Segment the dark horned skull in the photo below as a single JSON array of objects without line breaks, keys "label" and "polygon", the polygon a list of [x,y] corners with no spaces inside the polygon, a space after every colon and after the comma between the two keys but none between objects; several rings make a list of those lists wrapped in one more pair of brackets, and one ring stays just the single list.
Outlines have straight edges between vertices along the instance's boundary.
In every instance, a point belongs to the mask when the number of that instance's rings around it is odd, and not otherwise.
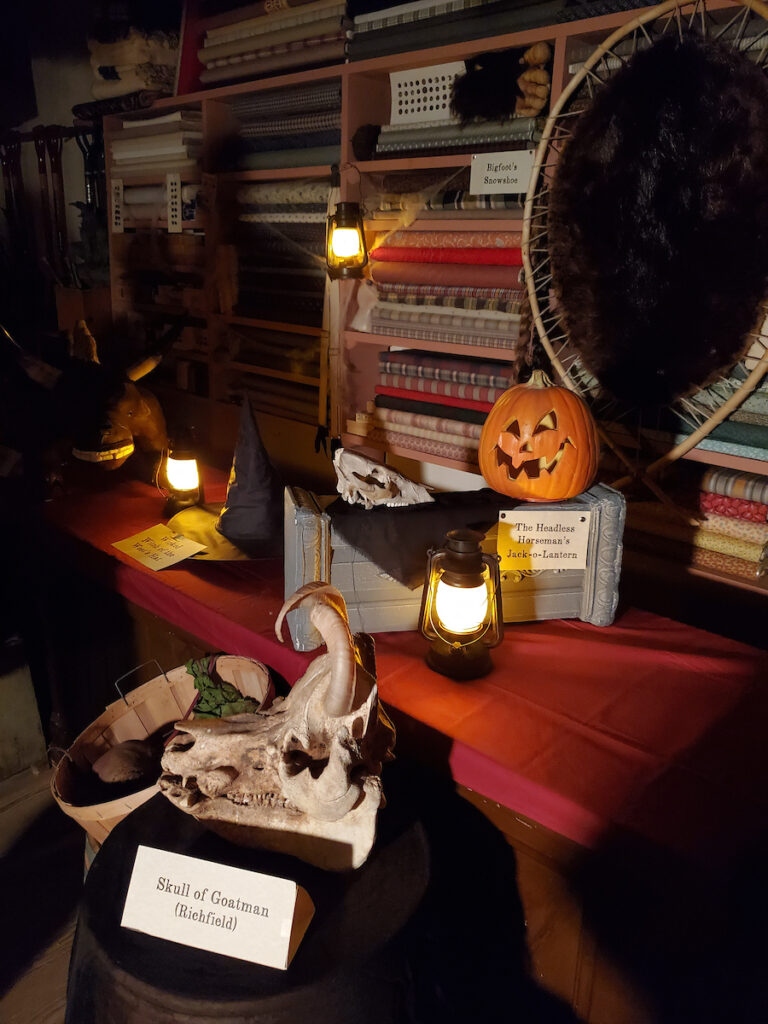
[{"label": "dark horned skull", "polygon": [[47,428],[43,429],[38,425],[38,432],[43,434],[42,443],[51,442],[56,437],[72,437],[72,455],[78,459],[108,469],[118,468],[133,452],[136,444],[148,452],[162,452],[168,443],[165,421],[156,397],[136,383],[158,365],[164,353],[178,334],[178,325],[174,325],[158,345],[157,351],[127,367],[108,366],[99,361],[96,342],[82,319],[71,332],[68,359],[58,367],[25,352],[6,334],[17,350],[16,361],[28,379],[43,391]]},{"label": "dark horned skull", "polygon": [[355,868],[365,862],[374,841],[377,813],[383,801],[380,775],[383,762],[391,758],[395,729],[378,702],[372,641],[366,634],[350,635],[344,599],[336,589],[326,583],[309,583],[285,603],[275,625],[279,637],[285,614],[304,600],[311,603],[310,618],[326,643],[327,653],[315,659],[287,697],[266,710],[219,719],[177,722],[178,734],[163,756],[160,788],[173,803],[233,842],[290,853],[331,871]]}]

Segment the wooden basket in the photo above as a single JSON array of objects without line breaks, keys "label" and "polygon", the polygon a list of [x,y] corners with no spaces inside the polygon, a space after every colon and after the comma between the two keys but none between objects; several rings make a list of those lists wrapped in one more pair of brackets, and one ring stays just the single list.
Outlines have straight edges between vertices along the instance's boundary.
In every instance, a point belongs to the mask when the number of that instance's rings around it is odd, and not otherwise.
[{"label": "wooden basket", "polygon": [[[74,766],[86,770],[104,753],[117,744],[130,739],[145,739],[162,727],[184,718],[190,710],[196,694],[194,679],[182,665],[154,678],[108,706],[105,711],[78,736],[58,765],[51,782],[52,793],[60,808],[80,824],[98,849],[116,824],[160,790],[156,784],[119,799],[91,805],[78,805],[71,802],[74,790]],[[270,703],[274,693],[267,669],[257,661],[243,657],[223,655],[218,657],[216,667],[220,676],[238,688],[242,694],[258,699],[264,707]]]}]

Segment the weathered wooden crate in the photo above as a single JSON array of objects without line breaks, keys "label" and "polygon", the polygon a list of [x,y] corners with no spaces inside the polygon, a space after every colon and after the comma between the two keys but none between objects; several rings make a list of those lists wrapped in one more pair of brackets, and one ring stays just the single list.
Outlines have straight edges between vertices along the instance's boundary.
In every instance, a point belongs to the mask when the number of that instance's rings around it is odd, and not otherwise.
[{"label": "weathered wooden crate", "polygon": [[[352,631],[379,632],[417,629],[422,587],[412,590],[379,569],[365,554],[349,546],[334,529],[332,517],[326,510],[337,496],[318,496],[300,488],[285,488],[285,597],[308,581],[325,580],[338,588],[346,600]],[[505,623],[556,618],[578,618],[601,627],[611,623],[617,606],[625,509],[624,495],[599,483],[570,501],[550,504],[551,509],[592,511],[586,570],[544,570],[532,576],[506,572],[502,579],[503,610]],[[304,607],[287,615],[294,646],[299,650],[314,650],[322,641],[311,625]],[[484,547],[489,551],[496,551],[496,526],[487,533]]]}]

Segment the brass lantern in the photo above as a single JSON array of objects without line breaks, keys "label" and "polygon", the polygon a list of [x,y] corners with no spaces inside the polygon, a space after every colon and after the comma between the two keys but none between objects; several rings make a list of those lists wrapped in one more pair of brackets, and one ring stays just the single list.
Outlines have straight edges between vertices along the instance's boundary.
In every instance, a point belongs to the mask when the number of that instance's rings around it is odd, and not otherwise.
[{"label": "brass lantern", "polygon": [[498,556],[483,553],[481,549],[482,534],[465,529],[451,531],[446,535],[444,548],[429,551],[420,616],[420,631],[432,643],[426,659],[429,666],[437,672],[455,679],[468,680],[487,674],[493,666],[488,649],[499,644],[503,635],[503,619]]},{"label": "brass lantern", "polygon": [[171,516],[182,509],[196,505],[203,500],[202,489],[196,455],[189,444],[179,444],[169,448],[164,467],[165,483],[168,494],[166,506],[166,515]]},{"label": "brass lantern", "polygon": [[328,217],[326,231],[326,260],[330,279],[362,277],[362,272],[368,260],[361,209],[357,202],[341,202],[336,205],[336,212]]}]

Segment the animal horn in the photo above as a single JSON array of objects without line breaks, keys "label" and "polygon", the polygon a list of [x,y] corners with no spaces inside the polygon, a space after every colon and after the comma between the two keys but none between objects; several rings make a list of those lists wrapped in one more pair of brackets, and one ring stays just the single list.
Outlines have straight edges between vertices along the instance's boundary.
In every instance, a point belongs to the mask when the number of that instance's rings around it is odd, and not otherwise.
[{"label": "animal horn", "polygon": [[99,363],[96,341],[84,320],[80,318],[69,335],[69,353],[71,357],[86,362]]},{"label": "animal horn", "polygon": [[128,368],[126,372],[128,379],[134,382],[145,376],[158,366],[162,358],[162,354],[156,353],[137,362]]},{"label": "animal horn", "polygon": [[340,592],[332,585],[322,582],[311,582],[304,585],[286,601],[281,609],[275,624],[275,629],[278,639],[283,643],[282,628],[285,615],[306,600],[311,600],[310,620],[320,634],[326,646],[331,662],[330,670],[331,678],[326,694],[325,713],[332,717],[338,717],[349,714],[353,705],[355,690],[356,666],[355,649],[349,628],[345,602]]},{"label": "animal horn", "polygon": [[126,369],[126,375],[128,379],[135,382],[148,374],[157,367],[183,330],[186,322],[184,318],[177,318],[172,323],[170,327],[160,339],[156,351],[138,361]]}]

